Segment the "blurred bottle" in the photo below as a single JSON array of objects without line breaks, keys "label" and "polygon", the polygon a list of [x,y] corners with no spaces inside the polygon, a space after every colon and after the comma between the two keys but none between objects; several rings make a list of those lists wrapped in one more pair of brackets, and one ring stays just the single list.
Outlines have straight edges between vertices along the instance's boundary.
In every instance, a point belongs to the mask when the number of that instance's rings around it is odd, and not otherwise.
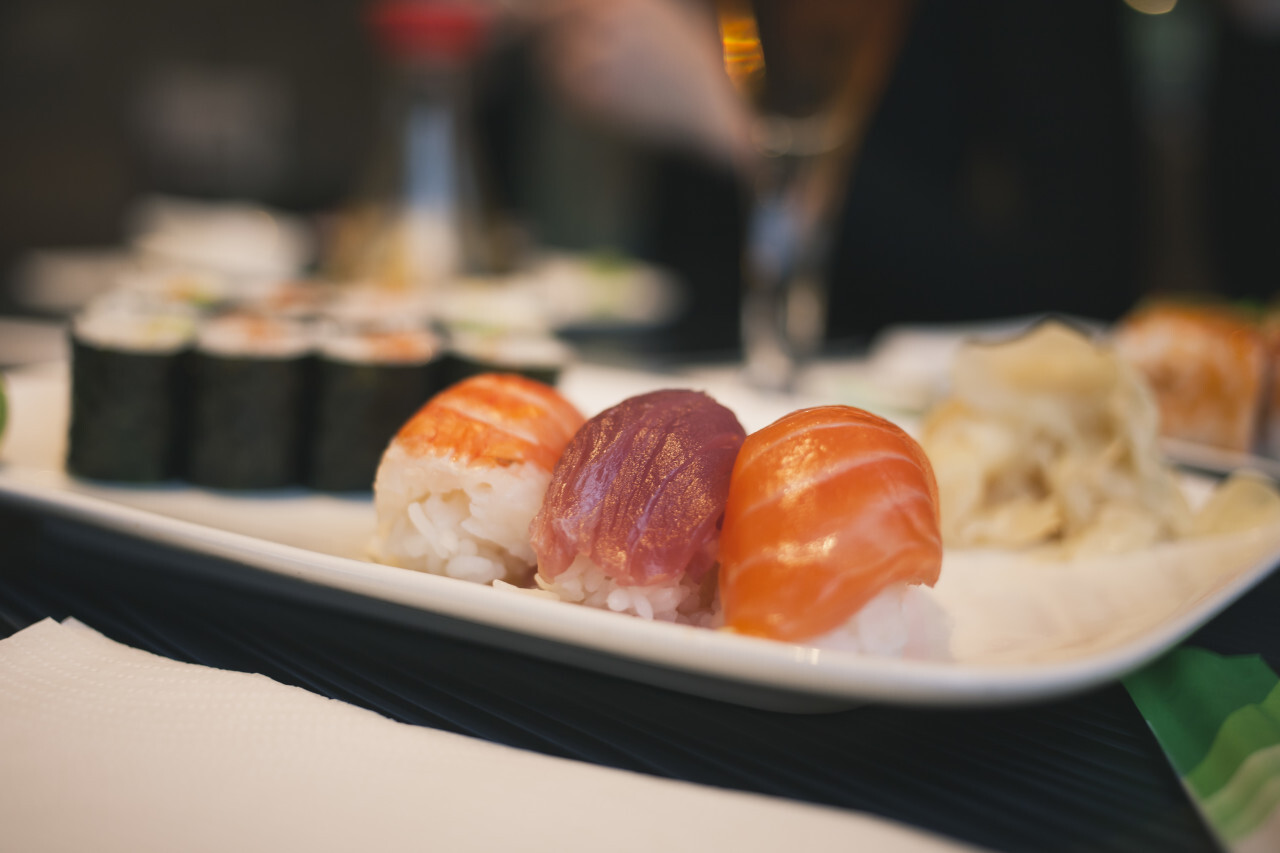
[{"label": "blurred bottle", "polygon": [[337,280],[357,280],[393,288],[439,288],[460,274],[490,270],[501,263],[493,243],[483,184],[471,132],[470,80],[474,64],[484,47],[494,16],[489,4],[462,0],[379,0],[370,6],[368,19],[388,72],[382,121],[362,184],[338,221],[325,271]]}]

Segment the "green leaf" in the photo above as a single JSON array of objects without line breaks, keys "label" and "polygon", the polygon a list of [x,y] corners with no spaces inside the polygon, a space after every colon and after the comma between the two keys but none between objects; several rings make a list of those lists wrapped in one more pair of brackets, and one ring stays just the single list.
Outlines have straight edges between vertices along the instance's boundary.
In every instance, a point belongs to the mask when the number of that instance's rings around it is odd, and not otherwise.
[{"label": "green leaf", "polygon": [[1263,703],[1280,682],[1275,674],[1259,656],[1222,657],[1203,649],[1184,645],[1124,681],[1126,687],[1166,752],[1179,776],[1185,776],[1204,761],[1227,718],[1243,707]]}]

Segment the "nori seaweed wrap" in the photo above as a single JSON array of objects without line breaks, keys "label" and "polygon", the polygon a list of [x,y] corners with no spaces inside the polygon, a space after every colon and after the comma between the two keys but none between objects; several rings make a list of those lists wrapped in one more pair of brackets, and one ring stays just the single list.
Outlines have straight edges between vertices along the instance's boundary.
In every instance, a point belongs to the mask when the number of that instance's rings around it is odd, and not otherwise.
[{"label": "nori seaweed wrap", "polygon": [[425,328],[395,328],[362,324],[338,328],[319,346],[316,358],[316,393],[306,483],[314,489],[330,491],[371,491],[376,470],[384,450],[404,422],[444,385],[441,340]]},{"label": "nori seaweed wrap", "polygon": [[187,348],[194,332],[194,318],[183,312],[152,310],[122,303],[113,303],[106,307],[89,307],[71,325],[71,399],[66,464],[69,474],[90,479],[136,483],[161,482],[177,475],[183,418],[183,371]]},{"label": "nori seaweed wrap", "polygon": [[191,391],[185,477],[194,484],[221,489],[257,489],[282,487],[300,484],[306,444],[304,425],[311,389],[310,333],[308,325],[282,318],[247,314],[231,314],[209,319],[202,328],[191,361]]}]

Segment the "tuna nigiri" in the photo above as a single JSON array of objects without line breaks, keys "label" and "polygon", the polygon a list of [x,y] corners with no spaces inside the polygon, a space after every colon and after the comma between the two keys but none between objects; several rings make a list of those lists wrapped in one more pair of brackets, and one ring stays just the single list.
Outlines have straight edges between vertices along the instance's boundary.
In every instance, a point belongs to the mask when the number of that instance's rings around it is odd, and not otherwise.
[{"label": "tuna nigiri", "polygon": [[401,428],[381,457],[374,484],[377,531],[371,546],[373,559],[402,567],[485,583],[498,580],[519,584],[528,583],[536,560],[528,539],[529,524],[537,510],[560,455],[584,419],[580,412],[554,389],[534,380],[511,374],[481,374],[455,384],[434,396]]},{"label": "tuna nigiri", "polygon": [[733,463],[746,433],[733,413],[703,393],[683,390],[663,390],[630,398],[590,419],[572,440],[556,467],[542,507],[529,530],[538,559],[537,584],[561,599],[665,621],[700,622],[709,618],[719,531]]},{"label": "tuna nigiri", "polygon": [[928,616],[933,603],[918,603],[905,585],[933,585],[939,577],[942,555],[937,489],[931,466],[921,447],[899,427],[875,415],[849,406],[825,406],[793,412],[747,438],[734,466],[720,543],[720,592],[726,626],[738,632],[789,641],[842,646],[889,653],[900,652],[909,641],[906,624]]}]

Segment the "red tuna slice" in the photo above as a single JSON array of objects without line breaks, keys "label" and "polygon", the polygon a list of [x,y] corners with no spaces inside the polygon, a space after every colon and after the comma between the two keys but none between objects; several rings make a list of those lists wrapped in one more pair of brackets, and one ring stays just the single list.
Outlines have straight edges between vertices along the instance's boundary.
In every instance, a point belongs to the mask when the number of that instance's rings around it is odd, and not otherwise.
[{"label": "red tuna slice", "polygon": [[632,397],[590,419],[575,435],[556,466],[542,507],[531,524],[531,537],[542,577],[552,581],[580,556],[587,557],[619,585],[638,586],[670,581],[685,573],[697,582],[715,564],[718,552],[718,537],[734,461],[746,433],[734,414],[701,391],[663,390]]}]

